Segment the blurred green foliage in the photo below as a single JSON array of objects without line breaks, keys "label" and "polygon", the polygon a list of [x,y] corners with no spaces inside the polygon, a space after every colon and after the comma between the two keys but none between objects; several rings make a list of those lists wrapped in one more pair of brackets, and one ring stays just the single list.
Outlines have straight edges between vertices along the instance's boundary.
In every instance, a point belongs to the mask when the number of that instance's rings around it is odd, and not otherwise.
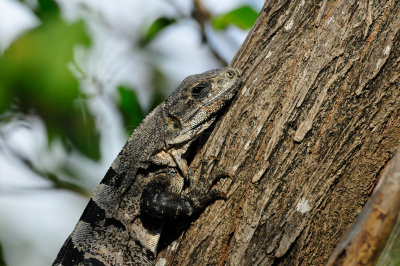
[{"label": "blurred green foliage", "polygon": [[[134,89],[122,85],[118,87],[119,99],[118,106],[119,110],[122,115],[126,132],[128,135],[132,134],[133,130],[139,125],[146,115],[143,111],[138,100],[137,94]],[[150,110],[154,109],[158,105],[167,97],[166,93],[165,84],[167,84],[166,78],[164,74],[158,68],[153,66],[152,71],[151,83],[154,91],[150,105]]]},{"label": "blurred green foliage", "polygon": [[59,9],[55,1],[51,0],[38,0],[38,4],[40,8],[38,9],[36,13],[37,13],[38,17],[43,18],[43,16],[45,16],[50,13],[54,13],[58,12]]},{"label": "blurred green foliage", "polygon": [[234,25],[240,28],[245,30],[250,29],[253,25],[258,16],[258,12],[249,6],[241,6],[234,9],[224,14],[212,18],[211,23],[215,30],[223,30],[230,25]]},{"label": "blurred green foliage", "polygon": [[174,18],[160,17],[151,24],[149,28],[145,31],[144,35],[140,38],[139,42],[139,46],[143,47],[144,46],[145,46],[159,34],[162,30],[176,22],[176,19]]},{"label": "blurred green foliage", "polygon": [[137,127],[143,119],[144,115],[141,108],[135,91],[124,86],[118,86],[119,99],[119,103],[118,107],[123,117],[125,127],[128,131],[128,134],[132,133],[131,130]]},{"label": "blurred green foliage", "polygon": [[3,255],[3,248],[1,242],[0,244],[0,266],[6,266],[7,264],[5,262]]},{"label": "blurred green foliage", "polygon": [[153,109],[163,101],[168,96],[167,94],[167,90],[166,86],[167,82],[167,78],[162,71],[158,68],[154,66],[153,65],[152,71],[153,69],[151,80],[152,85],[154,89],[154,92],[152,96],[151,109]]},{"label": "blurred green foliage", "polygon": [[10,46],[0,58],[0,115],[10,110],[27,114],[37,114],[43,119],[46,125],[50,142],[54,139],[61,139],[67,148],[75,147],[88,156],[94,159],[99,158],[99,141],[93,117],[88,111],[84,100],[84,96],[80,94],[78,82],[67,67],[73,60],[73,47],[78,44],[89,46],[90,42],[83,22],[68,24],[60,18],[58,10],[53,1],[42,0],[38,13],[41,20],[41,25],[23,35]]},{"label": "blurred green foliage", "polygon": [[[42,24],[34,29],[27,32],[17,39],[0,57],[0,119],[5,119],[16,114],[33,114],[39,116],[45,123],[50,144],[55,140],[61,140],[67,150],[76,148],[89,158],[100,159],[99,137],[94,118],[87,106],[87,96],[81,93],[78,81],[68,69],[68,65],[73,63],[73,48],[77,45],[82,45],[89,48],[91,41],[83,22],[67,23],[61,18],[59,8],[54,0],[38,0],[39,9],[34,10]],[[132,133],[133,129],[140,124],[145,115],[141,107],[134,89],[122,85],[117,88],[119,99],[116,103],[123,118],[125,128],[128,134]],[[249,6],[241,6],[211,19],[212,24],[216,30],[221,30],[232,24],[245,30],[252,26],[257,17],[257,12]],[[180,15],[176,17],[161,17],[155,20],[143,33],[135,45],[142,49],[152,49],[147,45],[166,29],[176,24],[178,20],[191,18]],[[151,110],[165,99],[167,90],[167,78],[157,65],[151,63],[150,67],[152,71],[151,82],[153,89],[150,107]],[[21,158],[34,172],[51,181],[56,188],[63,188],[87,195],[87,191],[75,184],[75,180],[64,180],[56,174],[35,168],[32,163]],[[65,165],[58,170],[70,177],[75,178],[73,171]]]}]

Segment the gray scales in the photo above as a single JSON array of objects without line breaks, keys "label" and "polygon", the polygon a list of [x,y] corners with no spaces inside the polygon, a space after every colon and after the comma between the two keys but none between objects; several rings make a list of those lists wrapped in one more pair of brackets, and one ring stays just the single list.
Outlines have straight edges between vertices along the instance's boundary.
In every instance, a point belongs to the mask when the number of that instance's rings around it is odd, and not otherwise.
[{"label": "gray scales", "polygon": [[147,116],[133,133],[111,166],[90,200],[75,228],[62,247],[53,265],[154,265],[158,244],[165,220],[171,220],[183,217],[190,217],[194,214],[199,213],[207,206],[216,200],[225,198],[225,194],[212,188],[213,184],[224,175],[204,176],[200,184],[194,185],[191,172],[184,157],[190,145],[207,129],[213,124],[224,105],[234,97],[241,84],[241,71],[234,68],[222,68],[187,77],[173,93]]}]

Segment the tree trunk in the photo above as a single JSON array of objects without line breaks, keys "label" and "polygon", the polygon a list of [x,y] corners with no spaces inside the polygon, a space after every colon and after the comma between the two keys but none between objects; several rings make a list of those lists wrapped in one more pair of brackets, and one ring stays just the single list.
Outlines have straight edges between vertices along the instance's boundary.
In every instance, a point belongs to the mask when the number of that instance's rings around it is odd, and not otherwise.
[{"label": "tree trunk", "polygon": [[243,86],[226,114],[218,123],[206,143],[197,154],[191,164],[192,169],[198,169],[202,157],[215,156],[219,160],[214,169],[224,168],[234,175],[236,181],[224,180],[217,184],[228,196],[227,202],[219,201],[212,205],[178,238],[159,254],[159,262],[175,265],[318,265],[326,263],[339,240],[359,213],[370,195],[382,170],[400,143],[400,88],[400,4],[396,1],[362,1],[350,0],[320,1],[298,0],[288,1],[278,0],[265,4],[252,30],[231,64],[244,70]]}]

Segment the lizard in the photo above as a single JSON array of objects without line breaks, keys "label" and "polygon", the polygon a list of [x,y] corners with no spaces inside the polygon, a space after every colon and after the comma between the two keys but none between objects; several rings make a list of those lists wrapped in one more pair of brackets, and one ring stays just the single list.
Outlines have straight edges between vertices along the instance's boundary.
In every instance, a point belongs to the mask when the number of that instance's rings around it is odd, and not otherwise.
[{"label": "lizard", "polygon": [[242,73],[239,69],[228,67],[186,77],[175,91],[149,114],[134,131],[95,190],[75,228],[63,245],[52,265],[154,265],[157,253],[157,248],[164,221],[168,219],[174,220],[180,217],[192,217],[194,213],[199,213],[216,200],[226,198],[224,193],[216,189],[212,189],[213,184],[223,176],[203,177],[202,185],[194,184],[192,171],[185,158],[190,145],[207,129],[211,127],[225,105],[230,102],[240,87]]}]

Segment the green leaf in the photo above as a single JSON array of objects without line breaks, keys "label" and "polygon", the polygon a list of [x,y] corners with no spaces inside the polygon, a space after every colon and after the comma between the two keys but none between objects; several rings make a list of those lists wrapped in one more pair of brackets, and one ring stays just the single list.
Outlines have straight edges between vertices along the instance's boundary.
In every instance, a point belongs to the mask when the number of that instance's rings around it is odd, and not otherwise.
[{"label": "green leaf", "polygon": [[40,7],[40,11],[44,13],[46,13],[56,11],[58,12],[58,7],[55,1],[53,0],[38,0],[38,3]]},{"label": "green leaf", "polygon": [[211,23],[215,30],[221,30],[225,29],[229,25],[234,25],[242,29],[248,29],[252,27],[259,13],[252,8],[253,7],[247,6],[241,6],[230,11],[222,15],[212,18]]},{"label": "green leaf", "polygon": [[[118,86],[119,97],[119,102],[118,106],[124,120],[124,125],[129,136],[134,129],[138,126],[145,117],[146,113],[142,111],[140,104],[138,100],[137,95],[133,89],[123,86]],[[166,91],[165,84],[167,84],[166,78],[164,74],[158,68],[154,67],[152,69],[151,82],[153,89],[154,89],[150,105],[150,110],[154,109],[158,105],[166,98],[165,91]]]},{"label": "green leaf", "polygon": [[140,46],[145,46],[151,41],[164,29],[177,21],[176,20],[175,18],[160,17],[162,18],[159,18],[151,24],[151,25],[147,30],[144,35],[140,38],[139,43]]},{"label": "green leaf", "polygon": [[28,32],[15,41],[0,57],[0,114],[12,110],[25,114],[34,114],[40,116],[45,122],[50,142],[55,139],[61,139],[67,148],[77,148],[86,155],[94,159],[99,159],[99,137],[95,125],[94,117],[89,113],[84,97],[80,94],[79,83],[67,67],[73,60],[73,47],[78,44],[83,45],[89,45],[90,41],[83,22],[68,24],[61,19],[57,12],[48,13],[44,18],[40,26]]},{"label": "green leaf", "polygon": [[7,265],[4,259],[3,250],[2,244],[0,242],[0,266],[5,266]]},{"label": "green leaf", "polygon": [[119,103],[119,108],[122,114],[124,120],[124,124],[128,134],[132,133],[133,129],[137,127],[143,119],[144,115],[142,111],[136,94],[134,90],[128,88],[123,86],[118,86],[118,90],[120,98]]}]

